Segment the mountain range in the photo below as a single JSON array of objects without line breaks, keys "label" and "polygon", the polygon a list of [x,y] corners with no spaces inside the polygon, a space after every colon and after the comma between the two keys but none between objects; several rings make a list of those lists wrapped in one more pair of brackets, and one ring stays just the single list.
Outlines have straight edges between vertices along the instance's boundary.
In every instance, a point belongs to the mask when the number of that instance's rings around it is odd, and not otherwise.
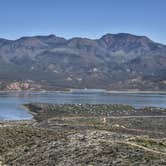
[{"label": "mountain range", "polygon": [[1,84],[5,82],[6,84],[14,82],[35,82],[36,84],[54,87],[67,88],[103,88],[111,90],[124,90],[128,89],[149,90],[166,90],[166,45],[155,42],[145,36],[138,36],[126,33],[119,33],[117,34],[106,34],[98,39],[92,39],[76,37],[68,40],[64,38],[53,35],[43,36],[23,37],[19,39],[15,40],[0,39],[0,80]]}]

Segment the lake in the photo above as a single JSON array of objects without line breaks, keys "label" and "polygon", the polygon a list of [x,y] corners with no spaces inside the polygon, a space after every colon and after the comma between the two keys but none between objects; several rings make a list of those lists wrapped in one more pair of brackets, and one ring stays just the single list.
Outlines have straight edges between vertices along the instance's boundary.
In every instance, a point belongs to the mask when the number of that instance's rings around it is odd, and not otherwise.
[{"label": "lake", "polygon": [[149,106],[159,107],[166,108],[166,94],[158,93],[110,93],[106,91],[102,90],[74,90],[70,92],[0,92],[0,120],[16,120],[29,119],[32,117],[31,116],[21,105],[25,103],[37,102],[56,103],[60,104],[65,103],[79,103],[100,104],[128,104],[138,108],[140,107]]}]

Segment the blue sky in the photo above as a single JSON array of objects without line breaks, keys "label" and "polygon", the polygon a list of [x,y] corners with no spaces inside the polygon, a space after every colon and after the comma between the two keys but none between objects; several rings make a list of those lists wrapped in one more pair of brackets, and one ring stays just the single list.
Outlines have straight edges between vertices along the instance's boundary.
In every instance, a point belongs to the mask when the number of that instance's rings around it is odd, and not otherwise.
[{"label": "blue sky", "polygon": [[43,35],[54,34],[58,36],[62,36],[66,38],[70,38],[78,36],[85,37],[93,38],[97,38],[101,37],[104,33],[117,33],[122,32],[131,33],[139,35],[145,35],[156,41],[166,44],[166,0],[0,0],[0,37],[3,38],[14,39],[18,38],[22,36],[35,35]]}]

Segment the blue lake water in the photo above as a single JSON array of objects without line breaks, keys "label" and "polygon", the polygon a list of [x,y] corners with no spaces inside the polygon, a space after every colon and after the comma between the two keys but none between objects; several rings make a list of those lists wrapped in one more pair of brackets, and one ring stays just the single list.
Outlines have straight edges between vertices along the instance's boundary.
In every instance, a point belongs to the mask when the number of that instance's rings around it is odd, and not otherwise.
[{"label": "blue lake water", "polygon": [[100,104],[128,104],[138,108],[139,107],[150,106],[166,108],[166,94],[146,93],[109,93],[105,91],[99,90],[74,90],[76,91],[68,92],[0,92],[0,120],[11,120],[30,119],[31,115],[25,110],[21,106],[22,104],[27,103],[35,102],[56,103],[79,103]]}]

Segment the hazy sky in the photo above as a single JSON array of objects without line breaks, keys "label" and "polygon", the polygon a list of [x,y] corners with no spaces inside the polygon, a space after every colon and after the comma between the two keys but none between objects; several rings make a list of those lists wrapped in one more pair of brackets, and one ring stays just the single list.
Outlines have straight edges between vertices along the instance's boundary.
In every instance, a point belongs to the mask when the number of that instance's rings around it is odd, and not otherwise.
[{"label": "hazy sky", "polygon": [[68,38],[79,36],[93,38],[98,38],[106,33],[113,33],[126,32],[135,34],[140,35],[144,35],[148,36],[154,40],[159,42],[166,43],[166,0],[0,0],[0,37],[5,38],[14,39],[23,36],[31,35],[54,34]]}]

